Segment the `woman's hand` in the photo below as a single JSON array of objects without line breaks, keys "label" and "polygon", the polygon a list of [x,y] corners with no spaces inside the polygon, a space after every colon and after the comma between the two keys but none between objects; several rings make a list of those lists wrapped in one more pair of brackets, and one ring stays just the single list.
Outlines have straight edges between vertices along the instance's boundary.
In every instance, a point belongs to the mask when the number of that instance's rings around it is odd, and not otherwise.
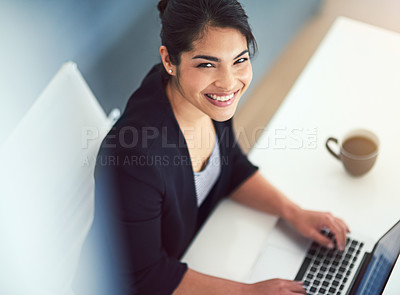
[{"label": "woman's hand", "polygon": [[231,198],[250,207],[281,217],[290,223],[302,234],[329,248],[335,247],[331,240],[321,234],[321,230],[326,227],[335,235],[337,241],[337,245],[340,250],[343,250],[346,242],[346,234],[349,230],[346,224],[340,219],[333,216],[332,214],[313,211],[304,210],[290,200],[264,178],[260,171],[258,171],[250,177],[237,189],[232,193]]},{"label": "woman's hand", "polygon": [[260,294],[267,295],[280,295],[303,294],[307,294],[303,286],[303,282],[292,281],[280,279],[273,279],[269,280],[260,282],[252,284],[246,285],[244,292],[244,294],[252,294],[256,295]]},{"label": "woman's hand", "polygon": [[338,249],[342,251],[344,250],[346,243],[346,236],[350,231],[348,227],[343,220],[334,216],[328,212],[321,212],[298,209],[286,218],[300,233],[306,237],[310,238],[322,245],[328,248],[333,249],[335,245],[330,239],[321,234],[321,230],[325,228],[329,229],[335,236],[337,244]]}]

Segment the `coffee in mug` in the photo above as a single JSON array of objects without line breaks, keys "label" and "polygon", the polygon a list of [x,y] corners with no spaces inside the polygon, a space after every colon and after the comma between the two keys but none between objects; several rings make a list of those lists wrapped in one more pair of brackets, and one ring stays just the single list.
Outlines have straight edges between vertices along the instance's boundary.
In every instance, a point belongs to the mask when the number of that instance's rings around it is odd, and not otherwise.
[{"label": "coffee in mug", "polygon": [[[336,138],[332,137],[328,138],[326,142],[326,147],[331,154],[340,161],[342,162],[347,172],[351,175],[356,176],[360,176],[368,172],[373,166],[377,158],[379,147],[379,140],[377,136],[369,130],[361,129],[350,131],[343,139],[340,143]],[[334,152],[330,146],[331,141],[339,146],[339,153]]]}]

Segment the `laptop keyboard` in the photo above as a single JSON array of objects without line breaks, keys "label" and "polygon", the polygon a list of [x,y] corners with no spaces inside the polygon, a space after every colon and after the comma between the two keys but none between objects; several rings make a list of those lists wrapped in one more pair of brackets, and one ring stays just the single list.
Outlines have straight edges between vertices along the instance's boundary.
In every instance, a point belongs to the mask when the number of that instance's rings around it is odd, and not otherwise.
[{"label": "laptop keyboard", "polygon": [[[303,281],[307,293],[311,295],[316,294],[333,294],[338,295],[345,294],[344,287],[350,276],[354,270],[354,265],[357,260],[362,248],[364,244],[353,239],[347,238],[346,247],[344,251],[340,251],[336,248],[331,250],[318,244],[314,241],[309,249],[301,267],[295,279],[297,281]],[[324,230],[321,232],[336,243],[333,234],[328,231]]]}]

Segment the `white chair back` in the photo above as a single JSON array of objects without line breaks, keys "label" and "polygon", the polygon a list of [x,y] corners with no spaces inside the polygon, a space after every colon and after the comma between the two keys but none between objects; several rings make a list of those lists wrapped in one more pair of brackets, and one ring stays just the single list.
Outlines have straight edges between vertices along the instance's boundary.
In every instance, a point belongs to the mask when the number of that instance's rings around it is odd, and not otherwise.
[{"label": "white chair back", "polygon": [[94,202],[94,184],[93,173],[96,155],[100,144],[112,124],[93,95],[74,63],[70,62],[63,65],[7,140],[0,148],[0,240],[0,285],[2,294],[71,294],[71,285],[81,248],[93,220]]}]

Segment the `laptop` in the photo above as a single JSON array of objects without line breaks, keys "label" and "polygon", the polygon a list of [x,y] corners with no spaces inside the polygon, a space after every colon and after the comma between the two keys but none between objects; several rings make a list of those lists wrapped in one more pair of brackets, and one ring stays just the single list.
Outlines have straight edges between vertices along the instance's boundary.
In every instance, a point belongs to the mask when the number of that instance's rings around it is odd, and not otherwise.
[{"label": "laptop", "polygon": [[[308,294],[362,295],[389,294],[387,290],[393,290],[397,280],[390,279],[391,275],[399,276],[400,268],[397,262],[400,252],[400,220],[375,243],[369,239],[361,236],[349,235],[346,244],[346,248],[343,252],[336,249],[330,250],[302,237],[288,224],[284,220],[279,220],[261,254],[250,274],[248,283],[275,278],[303,281]],[[327,230],[323,230],[323,234],[335,241],[333,235]],[[396,294],[400,294],[400,290],[397,288]]]}]

